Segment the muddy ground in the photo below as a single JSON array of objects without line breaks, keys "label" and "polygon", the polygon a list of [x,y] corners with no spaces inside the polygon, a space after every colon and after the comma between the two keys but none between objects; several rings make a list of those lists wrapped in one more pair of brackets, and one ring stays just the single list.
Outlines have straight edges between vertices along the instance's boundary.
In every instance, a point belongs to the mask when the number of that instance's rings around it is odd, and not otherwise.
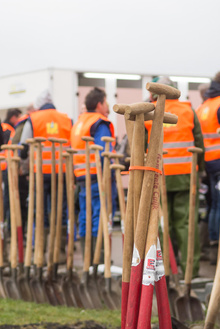
[{"label": "muddy ground", "polygon": [[20,325],[22,326],[16,325],[0,325],[0,329],[111,329],[120,329],[118,328],[108,327],[95,323],[97,322],[92,321],[88,321],[82,322],[81,321],[71,325],[70,324],[66,325],[62,325],[57,323],[40,323],[34,324]]}]

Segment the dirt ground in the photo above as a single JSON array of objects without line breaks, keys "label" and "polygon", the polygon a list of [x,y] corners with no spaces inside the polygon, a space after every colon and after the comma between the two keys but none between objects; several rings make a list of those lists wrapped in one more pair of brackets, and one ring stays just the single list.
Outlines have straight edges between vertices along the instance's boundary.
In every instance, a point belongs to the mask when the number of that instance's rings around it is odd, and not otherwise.
[{"label": "dirt ground", "polygon": [[[71,325],[63,325],[56,323],[41,323],[24,325],[18,326],[20,325],[2,325],[1,324],[0,329],[108,329],[106,328],[110,329],[110,327],[103,326],[93,321],[89,321],[81,322],[81,321]],[[111,328],[114,329],[118,329],[116,328]]]}]

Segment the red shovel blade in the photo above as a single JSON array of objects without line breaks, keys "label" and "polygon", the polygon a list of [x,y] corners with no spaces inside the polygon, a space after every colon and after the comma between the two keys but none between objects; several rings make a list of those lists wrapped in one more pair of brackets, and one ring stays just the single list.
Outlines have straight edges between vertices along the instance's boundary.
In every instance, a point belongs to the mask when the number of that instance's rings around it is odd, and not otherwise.
[{"label": "red shovel blade", "polygon": [[172,325],[171,318],[169,303],[167,287],[165,276],[164,268],[161,249],[159,238],[157,240],[157,254],[156,269],[155,286],[157,301],[158,310],[159,324],[160,329],[172,329]]},{"label": "red shovel blade", "polygon": [[138,324],[137,328],[140,329],[150,329],[151,327],[151,323],[152,303],[153,299],[154,283],[155,279],[156,259],[156,246],[152,245],[147,253],[146,257],[145,258],[143,276],[142,282],[141,297],[139,311]]}]

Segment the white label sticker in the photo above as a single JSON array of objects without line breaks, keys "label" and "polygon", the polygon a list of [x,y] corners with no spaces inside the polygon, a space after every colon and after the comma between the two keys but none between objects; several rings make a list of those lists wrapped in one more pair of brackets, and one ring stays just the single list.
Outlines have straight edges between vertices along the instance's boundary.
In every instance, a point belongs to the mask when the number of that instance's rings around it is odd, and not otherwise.
[{"label": "white label sticker", "polygon": [[139,252],[134,243],[133,253],[132,260],[132,266],[138,266],[140,263],[140,257]]},{"label": "white label sticker", "polygon": [[155,281],[159,281],[161,278],[161,277],[165,275],[165,272],[163,262],[161,248],[159,238],[157,238],[157,244],[156,261],[156,270]]},{"label": "white label sticker", "polygon": [[147,286],[151,284],[152,285],[154,285],[155,277],[156,259],[156,246],[154,245],[152,245],[149,250],[145,258],[144,264],[144,268],[143,275],[142,284]]}]

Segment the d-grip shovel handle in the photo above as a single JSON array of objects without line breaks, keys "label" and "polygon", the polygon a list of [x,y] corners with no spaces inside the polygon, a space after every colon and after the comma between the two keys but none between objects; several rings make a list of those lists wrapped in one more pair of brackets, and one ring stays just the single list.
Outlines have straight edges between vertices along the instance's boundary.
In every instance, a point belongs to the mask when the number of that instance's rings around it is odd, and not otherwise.
[{"label": "d-grip shovel handle", "polygon": [[85,136],[81,139],[86,143],[85,147],[86,167],[86,235],[85,240],[84,261],[83,272],[88,272],[89,270],[91,258],[91,246],[92,226],[92,204],[91,189],[91,185],[90,164],[90,148],[89,146],[94,142],[94,138],[93,138],[89,136]]},{"label": "d-grip shovel handle", "polygon": [[25,141],[27,142],[25,143],[30,144],[29,153],[29,197],[28,210],[27,231],[27,238],[25,256],[25,264],[24,262],[25,267],[29,267],[31,266],[32,246],[32,234],[33,230],[34,214],[34,167],[34,139],[29,139]]},{"label": "d-grip shovel handle", "polygon": [[5,157],[4,156],[0,156],[0,268],[3,267],[3,238],[2,233],[3,228],[2,226],[4,219],[4,211],[3,198],[2,181],[2,174],[1,165],[1,161],[5,161]]},{"label": "d-grip shovel handle", "polygon": [[14,198],[16,213],[16,222],[17,230],[18,248],[18,252],[19,256],[18,257],[20,266],[22,267],[20,269],[22,272],[23,268],[23,242],[22,222],[21,212],[20,199],[19,193],[18,178],[18,168],[20,160],[21,159],[17,156],[14,156],[12,159],[12,165],[13,179],[14,185],[13,190],[14,194]]},{"label": "d-grip shovel handle", "polygon": [[110,244],[108,232],[108,219],[105,200],[105,192],[103,186],[102,173],[101,162],[99,152],[103,149],[101,146],[97,145],[91,145],[90,148],[91,149],[95,150],[96,161],[97,175],[98,180],[99,192],[101,208],[101,214],[103,225],[104,236],[104,240],[105,256],[104,254],[105,262],[105,275],[104,273],[105,278],[111,278],[111,274],[110,267],[111,267],[110,260]]},{"label": "d-grip shovel handle", "polygon": [[37,156],[36,163],[37,167],[36,172],[36,243],[35,241],[36,262],[37,268],[42,268],[43,264],[43,256],[44,250],[43,252],[44,238],[44,220],[43,215],[44,217],[43,190],[43,183],[42,162],[42,145],[41,143],[45,141],[45,139],[40,137],[35,138],[35,140],[37,144]]},{"label": "d-grip shovel handle", "polygon": [[75,211],[74,184],[74,169],[73,158],[73,154],[77,153],[77,151],[70,148],[66,150],[69,155],[68,162],[68,166],[67,164],[66,170],[68,170],[69,183],[67,185],[69,197],[69,232],[68,236],[67,255],[67,272],[69,273],[73,266],[73,262],[74,244],[74,231],[75,215]]},{"label": "d-grip shovel handle", "polygon": [[56,215],[56,152],[56,148],[55,143],[57,143],[57,139],[55,138],[50,138],[47,140],[51,142],[51,204],[50,225],[49,238],[48,259],[47,268],[48,274],[48,278],[51,279],[52,277],[53,259],[54,245],[55,235]]},{"label": "d-grip shovel handle", "polygon": [[193,148],[189,148],[188,151],[192,153],[192,164],[191,168],[190,187],[190,193],[189,210],[189,214],[188,235],[187,257],[187,263],[185,273],[185,284],[190,287],[188,287],[190,290],[191,279],[192,281],[193,267],[193,262],[195,231],[195,214],[196,192],[196,178],[197,180],[196,170],[198,154],[203,152],[204,151],[200,148],[194,147]]},{"label": "d-grip shovel handle", "polygon": [[62,154],[63,150],[63,145],[61,144],[67,143],[67,140],[62,139],[58,139],[60,140],[56,142],[59,143],[59,148],[58,173],[58,186],[57,205],[57,214],[56,229],[55,238],[54,251],[53,258],[54,264],[58,264],[59,262],[60,251],[61,241],[62,218],[62,213],[63,193],[63,158]]},{"label": "d-grip shovel handle", "polygon": [[[10,250],[11,262],[11,268],[14,269],[17,267],[17,240],[16,223],[15,204],[13,189],[14,189],[13,173],[13,169],[11,157],[11,152],[7,152],[8,175],[9,189],[10,207],[10,211],[11,231],[11,246]],[[2,145],[1,149],[9,150],[10,148],[7,147],[7,145]]]}]

